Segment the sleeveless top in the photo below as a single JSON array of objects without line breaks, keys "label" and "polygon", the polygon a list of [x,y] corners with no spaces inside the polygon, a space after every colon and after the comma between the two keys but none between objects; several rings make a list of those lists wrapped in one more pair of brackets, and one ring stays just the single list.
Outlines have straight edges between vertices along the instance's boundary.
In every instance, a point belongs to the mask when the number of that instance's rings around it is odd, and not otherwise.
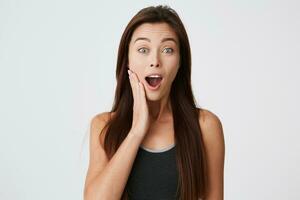
[{"label": "sleeveless top", "polygon": [[178,173],[176,161],[175,150],[176,145],[174,144],[170,146],[160,150],[153,150],[140,146],[138,151],[131,171],[127,183],[127,188],[129,200],[174,200],[178,199],[177,191],[178,183]]}]

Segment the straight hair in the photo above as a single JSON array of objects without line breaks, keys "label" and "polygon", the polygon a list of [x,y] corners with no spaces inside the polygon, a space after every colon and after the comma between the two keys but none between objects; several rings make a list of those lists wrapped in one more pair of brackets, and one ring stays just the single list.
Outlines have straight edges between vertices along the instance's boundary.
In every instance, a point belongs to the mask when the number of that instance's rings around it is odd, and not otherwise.
[{"label": "straight hair", "polygon": [[[182,200],[198,200],[206,197],[207,193],[207,164],[201,130],[199,125],[200,113],[201,108],[197,105],[192,91],[191,82],[191,54],[189,40],[184,25],[176,12],[168,6],[159,5],[144,8],[137,13],[131,20],[126,27],[122,35],[119,46],[116,68],[116,78],[117,82],[113,106],[110,113],[115,112],[113,118],[112,116],[101,133],[105,131],[104,148],[109,160],[111,159],[119,147],[130,131],[133,117],[133,96],[127,72],[128,56],[129,44],[134,30],[143,23],[167,23],[174,31],[179,39],[180,55],[180,65],[176,76],[172,84],[170,92],[170,99],[173,116],[174,137],[176,142],[176,162],[179,175],[176,197]],[[127,186],[126,186],[122,195],[122,200],[128,199]]]}]

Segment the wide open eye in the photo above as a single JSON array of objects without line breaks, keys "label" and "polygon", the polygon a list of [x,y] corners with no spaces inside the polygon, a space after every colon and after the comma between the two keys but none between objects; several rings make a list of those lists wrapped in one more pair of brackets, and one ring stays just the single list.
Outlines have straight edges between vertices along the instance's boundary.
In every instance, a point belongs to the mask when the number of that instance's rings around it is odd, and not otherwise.
[{"label": "wide open eye", "polygon": [[[172,53],[173,51],[173,49],[171,48],[165,48],[163,51],[168,53]],[[168,51],[165,51],[166,50]]]},{"label": "wide open eye", "polygon": [[143,47],[144,48],[140,48],[139,47],[138,52],[142,53],[146,53],[147,51],[147,49]]}]

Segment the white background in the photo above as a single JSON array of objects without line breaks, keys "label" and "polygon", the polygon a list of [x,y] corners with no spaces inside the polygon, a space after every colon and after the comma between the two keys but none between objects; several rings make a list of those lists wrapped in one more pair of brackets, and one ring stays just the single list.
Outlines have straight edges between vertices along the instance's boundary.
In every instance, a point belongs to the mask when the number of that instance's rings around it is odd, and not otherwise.
[{"label": "white background", "polygon": [[257,0],[247,1],[242,0],[228,1],[125,1],[121,2],[79,1],[64,0],[50,1],[33,0],[29,1],[12,1],[0,0],[0,167],[0,200],[27,200],[82,199],[83,186],[88,162],[88,146],[89,124],[92,117],[97,114],[111,109],[116,84],[115,79],[115,71],[118,46],[122,32],[133,15],[142,8],[150,5],[167,4],[177,11],[186,27],[190,40],[192,52],[192,71],[193,91],[199,105],[215,113],[222,121],[226,143],[225,178],[225,200],[265,200],[300,199],[300,160],[299,151],[300,130],[299,115],[300,111],[299,78],[300,26],[299,1],[286,0],[278,1]]}]

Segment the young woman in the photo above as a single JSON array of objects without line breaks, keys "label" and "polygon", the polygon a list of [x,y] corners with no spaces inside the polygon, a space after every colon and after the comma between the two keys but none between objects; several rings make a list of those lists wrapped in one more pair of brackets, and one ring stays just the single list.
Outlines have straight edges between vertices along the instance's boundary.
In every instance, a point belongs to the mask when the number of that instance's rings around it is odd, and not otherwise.
[{"label": "young woman", "polygon": [[195,105],[191,84],[191,56],[190,47],[186,31],[177,13],[168,6],[152,6],[143,9],[134,16],[127,26],[122,36],[119,48],[116,73],[117,83],[114,105],[110,112],[104,112],[94,116],[91,122],[90,143],[90,159],[85,183],[84,194],[85,200],[129,199],[134,200],[167,200],[171,199],[192,200],[202,199],[209,200],[223,200],[223,175],[225,151],[225,147],[222,126],[220,120],[214,113]]}]

